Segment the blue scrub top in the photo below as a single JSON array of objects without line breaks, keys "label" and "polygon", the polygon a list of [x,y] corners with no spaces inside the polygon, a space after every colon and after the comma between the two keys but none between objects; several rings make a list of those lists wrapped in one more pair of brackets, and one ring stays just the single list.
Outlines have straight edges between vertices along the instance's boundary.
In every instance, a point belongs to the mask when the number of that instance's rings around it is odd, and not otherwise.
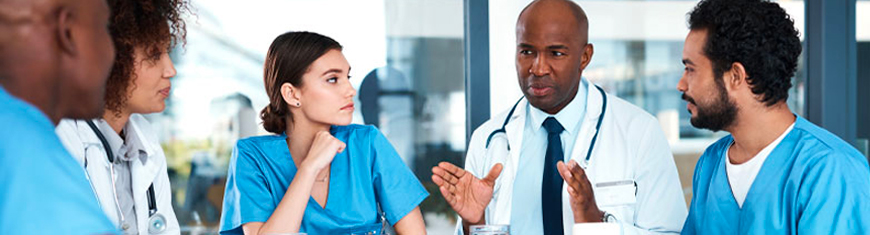
[{"label": "blue scrub top", "polygon": [[[300,231],[310,234],[339,234],[364,233],[374,231],[380,235],[382,226],[378,211],[379,204],[385,215],[386,219],[392,226],[419,205],[429,195],[420,182],[404,163],[384,136],[373,126],[350,125],[348,126],[333,126],[330,131],[333,136],[347,144],[345,150],[335,156],[331,164],[329,191],[325,208],[321,207],[313,198],[309,199],[302,221]],[[266,222],[280,202],[293,179],[297,170],[287,146],[286,135],[276,135],[251,137],[238,141],[229,166],[220,229],[222,234],[242,234],[242,225],[249,222]]]},{"label": "blue scrub top", "polygon": [[39,109],[9,94],[0,85],[0,164],[3,168],[0,172],[0,234],[105,234],[118,232],[114,226],[101,209],[86,177],[83,169],[65,149],[55,133],[53,124]]},{"label": "blue scrub top", "polygon": [[682,230],[684,234],[870,234],[870,167],[862,154],[838,137],[798,116],[792,131],[787,134],[780,144],[775,147],[763,164],[748,193],[742,208],[737,205],[727,178],[725,165],[727,160],[726,153],[733,140],[732,136],[726,136],[708,148],[698,161],[693,178],[693,196],[688,217]]}]

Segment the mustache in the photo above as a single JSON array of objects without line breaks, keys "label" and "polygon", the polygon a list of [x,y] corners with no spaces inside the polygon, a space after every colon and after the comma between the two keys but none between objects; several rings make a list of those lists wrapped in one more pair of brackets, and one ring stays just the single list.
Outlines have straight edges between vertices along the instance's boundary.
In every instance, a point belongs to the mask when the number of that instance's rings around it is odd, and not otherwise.
[{"label": "mustache", "polygon": [[696,104],[694,99],[693,98],[689,96],[684,93],[682,95],[682,99],[690,103],[695,104]]},{"label": "mustache", "polygon": [[524,79],[525,80],[524,82],[527,86],[532,87],[544,87],[551,86],[555,85],[552,79],[549,75],[541,76],[536,76],[533,74]]}]

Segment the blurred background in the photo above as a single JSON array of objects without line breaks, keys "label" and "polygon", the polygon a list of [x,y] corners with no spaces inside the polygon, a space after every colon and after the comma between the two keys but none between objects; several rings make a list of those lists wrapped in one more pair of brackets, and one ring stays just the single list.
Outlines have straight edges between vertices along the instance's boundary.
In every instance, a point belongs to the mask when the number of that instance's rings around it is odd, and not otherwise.
[{"label": "blurred background", "polygon": [[[261,0],[241,1],[217,0],[192,0],[194,15],[187,16],[188,30],[187,44],[172,51],[178,72],[166,111],[148,116],[158,130],[167,158],[174,197],[174,207],[185,234],[213,234],[217,232],[229,158],[236,141],[249,136],[269,134],[260,125],[259,112],[268,102],[263,85],[263,63],[267,49],[274,38],[287,31],[312,31],[332,37],[345,46],[344,53],[353,68],[351,82],[358,91],[354,123],[374,125],[381,130],[432,195],[421,205],[430,234],[450,234],[456,216],[443,200],[430,178],[430,168],[442,160],[462,165],[469,135],[480,122],[509,108],[522,94],[518,88],[514,63],[516,17],[529,0]],[[642,108],[658,118],[670,143],[688,201],[691,197],[691,179],[695,163],[706,146],[725,134],[696,129],[690,125],[684,102],[675,88],[683,69],[681,62],[683,40],[687,32],[686,15],[698,1],[594,1],[578,0],[590,19],[590,42],[595,45],[595,55],[583,76],[614,94]],[[853,34],[857,42],[853,50],[856,88],[854,113],[846,113],[855,121],[850,141],[865,151],[870,133],[870,94],[866,93],[870,84],[870,1],[851,0],[855,9]],[[792,110],[802,116],[813,115],[818,111],[808,113],[808,69],[806,46],[787,101]],[[813,22],[806,22],[808,1],[777,1],[792,15],[806,45],[805,28]]]}]

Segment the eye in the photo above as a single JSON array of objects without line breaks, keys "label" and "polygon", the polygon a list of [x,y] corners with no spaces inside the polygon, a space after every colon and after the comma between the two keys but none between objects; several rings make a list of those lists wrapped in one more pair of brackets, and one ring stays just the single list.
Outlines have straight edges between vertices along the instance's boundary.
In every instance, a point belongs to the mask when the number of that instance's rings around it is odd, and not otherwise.
[{"label": "eye", "polygon": [[335,77],[330,77],[332,78],[328,78],[326,81],[329,83],[335,83],[337,82],[337,78]]},{"label": "eye", "polygon": [[685,67],[684,70],[687,72],[694,72],[694,69],[689,67]]},{"label": "eye", "polygon": [[557,57],[566,55],[567,54],[557,51],[553,51],[552,54],[553,56],[557,56]]},{"label": "eye", "polygon": [[532,51],[530,50],[521,50],[519,53],[522,55],[531,55],[532,53]]},{"label": "eye", "polygon": [[353,76],[348,75],[347,79],[350,80],[352,77]]}]

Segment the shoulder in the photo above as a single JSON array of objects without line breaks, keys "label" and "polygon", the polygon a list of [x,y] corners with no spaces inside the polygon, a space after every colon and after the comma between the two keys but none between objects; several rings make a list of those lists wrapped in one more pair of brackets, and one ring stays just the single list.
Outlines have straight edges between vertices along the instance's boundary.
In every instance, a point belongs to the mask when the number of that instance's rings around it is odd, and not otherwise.
[{"label": "shoulder", "polygon": [[869,171],[867,161],[864,156],[848,143],[828,131],[809,122],[803,119],[798,118],[792,131],[786,138],[795,142],[793,155],[796,155],[795,160],[797,164],[805,165],[811,169],[822,170],[830,170],[822,168],[838,168],[839,173],[850,174],[856,174],[863,175]]},{"label": "shoulder", "polygon": [[[474,146],[481,145],[481,146],[485,144],[486,139],[493,131],[501,128],[505,121],[511,109],[509,108],[491,117],[475,129],[472,134],[471,139],[469,142],[469,152]],[[517,106],[514,116],[516,116],[516,112],[521,112],[519,111],[524,109]],[[525,105],[528,103],[524,100],[517,105],[519,106]]]},{"label": "shoulder", "polygon": [[245,138],[238,140],[236,144],[236,148],[240,151],[248,151],[267,148],[269,145],[273,145],[276,142],[285,142],[285,135],[276,135],[272,134],[274,135],[269,135],[253,136]]},{"label": "shoulder", "polygon": [[635,127],[642,127],[652,125],[658,126],[658,122],[656,118],[646,111],[637,106],[626,101],[614,95],[608,94],[607,97],[608,100],[606,114],[610,117],[605,117],[605,121],[612,121],[616,126],[625,127],[625,131],[642,130],[647,130],[647,128],[632,128]]},{"label": "shoulder", "polygon": [[69,119],[62,119],[56,127],[55,130],[56,133],[61,142],[68,151],[74,156],[84,156],[83,143],[86,141],[82,138],[85,138],[83,131],[88,131],[93,132],[86,125],[83,127],[79,124],[84,123],[77,120]]}]

